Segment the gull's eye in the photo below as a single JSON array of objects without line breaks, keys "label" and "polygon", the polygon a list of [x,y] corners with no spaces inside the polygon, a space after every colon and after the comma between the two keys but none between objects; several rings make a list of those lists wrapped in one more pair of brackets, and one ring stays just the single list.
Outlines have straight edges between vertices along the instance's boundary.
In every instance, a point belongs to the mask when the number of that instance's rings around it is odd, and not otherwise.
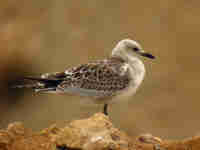
[{"label": "gull's eye", "polygon": [[139,51],[139,48],[135,47],[132,49],[135,51]]}]

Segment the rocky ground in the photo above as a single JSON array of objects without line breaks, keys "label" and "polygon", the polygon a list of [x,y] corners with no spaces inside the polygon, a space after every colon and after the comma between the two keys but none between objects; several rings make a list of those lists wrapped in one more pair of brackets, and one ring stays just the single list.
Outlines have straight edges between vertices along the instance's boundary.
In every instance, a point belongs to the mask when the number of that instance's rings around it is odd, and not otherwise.
[{"label": "rocky ground", "polygon": [[10,124],[6,130],[0,130],[0,150],[83,150],[145,150],[200,150],[200,137],[193,137],[189,139],[178,141],[163,140],[150,134],[145,134],[141,135],[136,138],[132,138],[122,131],[114,127],[114,126],[107,116],[101,113],[98,113],[88,118],[81,120],[75,120],[68,124],[63,128],[59,128],[55,125],[52,126],[41,131],[36,133],[29,129],[25,128],[23,124],[18,122]]}]

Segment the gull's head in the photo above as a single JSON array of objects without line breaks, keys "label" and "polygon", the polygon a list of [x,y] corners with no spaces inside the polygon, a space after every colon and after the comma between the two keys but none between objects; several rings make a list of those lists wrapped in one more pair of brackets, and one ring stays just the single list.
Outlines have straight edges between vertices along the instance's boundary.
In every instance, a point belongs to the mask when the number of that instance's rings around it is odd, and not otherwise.
[{"label": "gull's head", "polygon": [[142,47],[139,43],[133,40],[129,39],[123,39],[125,40],[121,40],[116,46],[113,50],[112,53],[113,56],[118,56],[123,57],[134,56],[138,55],[146,57],[152,59],[156,58],[155,57],[149,53],[145,52]]}]

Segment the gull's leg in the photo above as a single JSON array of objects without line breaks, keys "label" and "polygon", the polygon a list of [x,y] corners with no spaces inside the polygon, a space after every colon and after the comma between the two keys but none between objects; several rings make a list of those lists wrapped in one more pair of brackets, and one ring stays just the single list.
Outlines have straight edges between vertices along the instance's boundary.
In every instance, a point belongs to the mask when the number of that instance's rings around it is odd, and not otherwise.
[{"label": "gull's leg", "polygon": [[103,112],[107,117],[108,115],[108,110],[107,112],[108,106],[108,104],[104,104],[104,108]]}]

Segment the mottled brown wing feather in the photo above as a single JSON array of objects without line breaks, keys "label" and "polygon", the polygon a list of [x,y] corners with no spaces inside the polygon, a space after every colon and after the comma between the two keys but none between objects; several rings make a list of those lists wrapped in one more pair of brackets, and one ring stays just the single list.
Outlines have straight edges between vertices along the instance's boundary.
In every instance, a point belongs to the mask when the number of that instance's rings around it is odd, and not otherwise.
[{"label": "mottled brown wing feather", "polygon": [[116,58],[112,58],[108,59],[91,63],[80,65],[71,69],[66,70],[66,76],[63,82],[59,85],[59,89],[62,89],[67,91],[68,88],[72,88],[90,90],[102,92],[107,95],[107,96],[112,94],[127,87],[129,83],[130,80],[128,74],[128,70],[123,70],[124,63],[122,59]]}]

